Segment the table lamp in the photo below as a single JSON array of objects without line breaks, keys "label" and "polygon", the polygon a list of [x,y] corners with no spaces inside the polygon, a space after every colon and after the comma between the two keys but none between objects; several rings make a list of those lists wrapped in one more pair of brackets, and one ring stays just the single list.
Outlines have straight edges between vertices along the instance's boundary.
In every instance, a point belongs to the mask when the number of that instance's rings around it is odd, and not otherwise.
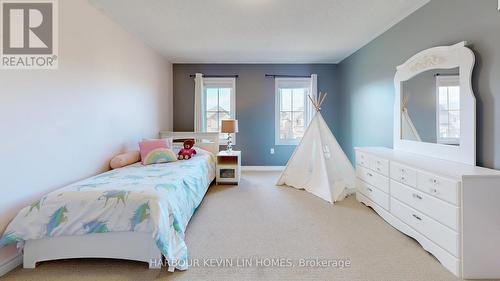
[{"label": "table lamp", "polygon": [[228,134],[227,141],[228,139],[227,148],[227,152],[231,152],[232,150],[232,138],[231,134],[233,133],[237,133],[238,131],[238,121],[236,120],[230,119],[228,120],[222,120],[221,127],[221,133],[226,133]]}]

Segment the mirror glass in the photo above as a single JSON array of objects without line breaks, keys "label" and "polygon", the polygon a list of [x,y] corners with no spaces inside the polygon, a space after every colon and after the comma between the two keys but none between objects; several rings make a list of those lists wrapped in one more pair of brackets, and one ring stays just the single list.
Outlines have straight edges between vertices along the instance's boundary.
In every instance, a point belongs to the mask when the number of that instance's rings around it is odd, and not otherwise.
[{"label": "mirror glass", "polygon": [[423,142],[451,145],[460,145],[460,96],[459,67],[451,69],[434,69],[421,73],[410,79],[401,83],[402,98],[401,111],[401,139]]}]

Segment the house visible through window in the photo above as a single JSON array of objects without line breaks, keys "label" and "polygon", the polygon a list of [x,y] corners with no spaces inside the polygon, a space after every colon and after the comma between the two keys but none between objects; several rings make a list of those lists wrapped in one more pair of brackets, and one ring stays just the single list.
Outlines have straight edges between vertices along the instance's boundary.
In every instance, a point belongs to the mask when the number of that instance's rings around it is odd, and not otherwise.
[{"label": "house visible through window", "polygon": [[[203,112],[202,114],[204,131],[209,132],[219,132],[220,130],[221,121],[227,119],[235,119],[235,78],[205,78],[203,81],[203,97],[204,101]],[[226,136],[221,135],[221,141],[225,140]]]},{"label": "house visible through window", "polygon": [[459,76],[437,76],[436,80],[437,90],[437,143],[446,144],[458,145],[460,141],[460,95]]},{"label": "house visible through window", "polygon": [[298,144],[304,133],[310,121],[310,112],[308,96],[312,91],[310,78],[275,78],[276,96],[276,145],[293,145]]}]

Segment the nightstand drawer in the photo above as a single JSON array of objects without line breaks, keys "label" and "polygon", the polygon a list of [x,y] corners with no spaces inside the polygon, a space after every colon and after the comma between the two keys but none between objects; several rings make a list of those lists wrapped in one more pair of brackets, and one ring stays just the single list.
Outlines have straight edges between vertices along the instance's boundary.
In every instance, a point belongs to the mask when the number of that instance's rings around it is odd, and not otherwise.
[{"label": "nightstand drawer", "polygon": [[218,175],[220,179],[234,179],[236,176],[236,169],[226,168],[221,168],[220,170],[219,168],[219,173]]}]

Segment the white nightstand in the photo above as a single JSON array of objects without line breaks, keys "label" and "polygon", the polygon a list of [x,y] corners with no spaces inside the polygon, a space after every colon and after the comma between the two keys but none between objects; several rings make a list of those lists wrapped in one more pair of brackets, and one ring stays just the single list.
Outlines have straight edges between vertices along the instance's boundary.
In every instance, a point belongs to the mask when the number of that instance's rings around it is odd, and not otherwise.
[{"label": "white nightstand", "polygon": [[230,151],[232,152],[224,151],[220,151],[217,155],[216,182],[222,184],[239,184],[241,171],[241,151]]}]

